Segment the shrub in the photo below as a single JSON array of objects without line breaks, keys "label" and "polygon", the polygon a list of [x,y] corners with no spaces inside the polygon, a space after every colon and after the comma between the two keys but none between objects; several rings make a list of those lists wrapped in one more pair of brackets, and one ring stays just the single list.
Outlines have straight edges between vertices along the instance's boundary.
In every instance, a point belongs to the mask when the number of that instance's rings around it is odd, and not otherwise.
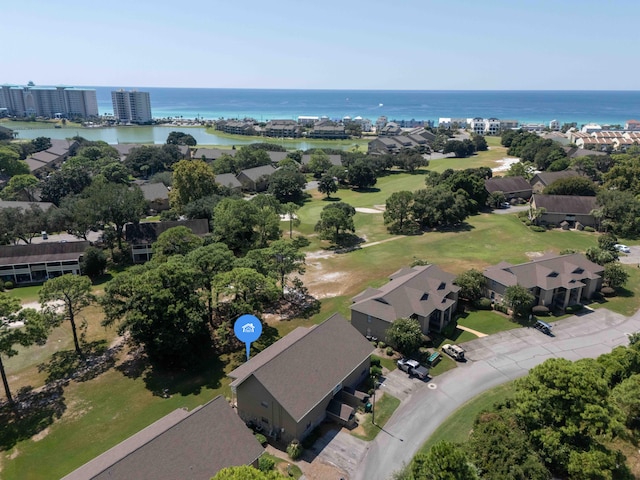
[{"label": "shrub", "polygon": [[537,232],[545,232],[546,230],[546,228],[541,226],[531,225],[529,227],[532,231]]},{"label": "shrub", "polygon": [[14,285],[12,281],[5,281],[4,284],[4,289],[6,290],[10,290],[14,288]]},{"label": "shrub", "polygon": [[589,226],[585,226],[583,230],[586,232],[595,232],[595,229],[593,227]]},{"label": "shrub", "polygon": [[379,341],[377,346],[379,349],[383,349],[387,346],[385,342],[381,341]]},{"label": "shrub", "polygon": [[601,292],[603,296],[607,297],[614,296],[615,294],[615,289],[607,286],[608,287],[603,287],[600,292]]},{"label": "shrub", "polygon": [[385,352],[387,356],[393,356],[394,352],[393,348],[391,347],[387,347]]},{"label": "shrub", "polygon": [[572,314],[580,311],[583,309],[583,305],[579,304],[574,304],[576,305],[570,305],[566,307],[565,311],[566,313],[570,313]]},{"label": "shrub", "polygon": [[476,301],[474,304],[475,307],[480,310],[491,310],[492,306],[492,302],[489,298],[483,297]]},{"label": "shrub", "polygon": [[297,440],[293,440],[287,447],[286,451],[289,456],[293,461],[297,460],[302,456],[303,450],[304,450],[302,446]]},{"label": "shrub", "polygon": [[528,218],[524,220],[524,224],[527,226],[531,226],[532,224],[532,223]]},{"label": "shrub", "polygon": [[261,456],[258,461],[258,469],[263,472],[268,472],[274,469],[275,465],[275,461],[271,458],[266,456]]},{"label": "shrub", "polygon": [[541,316],[545,316],[549,315],[549,310],[546,306],[542,305],[537,305],[532,308],[532,313],[535,315]]},{"label": "shrub", "polygon": [[374,357],[372,357],[370,362],[371,366],[375,366],[379,367],[381,366],[381,362],[380,358]]},{"label": "shrub", "polygon": [[264,446],[267,444],[267,439],[265,435],[258,433],[257,434],[256,432],[255,437],[263,447]]},{"label": "shrub", "polygon": [[503,313],[508,314],[508,308],[506,305],[502,304],[495,304],[494,307],[495,310],[500,312]]},{"label": "shrub", "polygon": [[376,378],[380,377],[382,374],[382,368],[379,366],[372,366],[370,369],[370,376]]},{"label": "shrub", "polygon": [[305,248],[306,247],[310,245],[310,242],[307,237],[303,236],[296,236],[292,241],[292,245],[299,249]]}]

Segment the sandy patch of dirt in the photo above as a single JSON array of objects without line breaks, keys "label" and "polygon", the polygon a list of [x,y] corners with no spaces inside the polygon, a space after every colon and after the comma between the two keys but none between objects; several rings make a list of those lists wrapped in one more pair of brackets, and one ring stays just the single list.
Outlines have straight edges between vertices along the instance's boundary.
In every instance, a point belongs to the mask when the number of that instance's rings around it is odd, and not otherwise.
[{"label": "sandy patch of dirt", "polygon": [[356,212],[363,213],[375,214],[384,213],[381,211],[376,209],[360,207],[356,207],[358,208],[355,208]]},{"label": "sandy patch of dirt", "polygon": [[538,258],[543,256],[544,254],[544,252],[525,252],[526,256],[530,258]]},{"label": "sandy patch of dirt", "polygon": [[16,448],[15,448],[12,453],[8,456],[8,459],[12,460],[16,458],[20,455],[20,451]]},{"label": "sandy patch of dirt", "polygon": [[306,253],[306,260],[322,259],[329,258],[333,257],[335,255],[333,252],[324,250],[318,250],[320,251],[310,252]]},{"label": "sandy patch of dirt", "polygon": [[511,157],[506,157],[495,162],[499,164],[499,166],[497,167],[492,168],[493,173],[494,172],[502,172],[507,171],[510,169],[511,165],[520,161],[520,159],[519,158]]},{"label": "sandy patch of dirt", "polygon": [[43,430],[32,436],[31,439],[32,440],[35,442],[39,441],[43,439],[47,436],[50,431],[49,427],[48,427]]}]

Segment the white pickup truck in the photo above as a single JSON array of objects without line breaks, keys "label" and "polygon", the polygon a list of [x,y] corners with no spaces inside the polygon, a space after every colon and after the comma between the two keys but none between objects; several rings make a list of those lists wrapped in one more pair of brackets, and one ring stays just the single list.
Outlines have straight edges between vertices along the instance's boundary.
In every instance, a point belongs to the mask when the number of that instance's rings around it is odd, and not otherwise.
[{"label": "white pickup truck", "polygon": [[403,358],[397,361],[398,368],[407,373],[411,376],[415,376],[423,380],[427,378],[430,371],[425,367],[421,365],[417,361],[405,358]]}]

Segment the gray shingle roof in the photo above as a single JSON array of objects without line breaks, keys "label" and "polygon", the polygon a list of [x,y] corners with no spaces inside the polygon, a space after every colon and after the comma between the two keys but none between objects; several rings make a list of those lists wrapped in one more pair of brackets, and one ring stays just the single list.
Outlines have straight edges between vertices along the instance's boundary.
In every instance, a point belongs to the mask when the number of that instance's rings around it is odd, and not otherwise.
[{"label": "gray shingle roof", "polygon": [[215,182],[223,186],[231,188],[240,188],[243,186],[233,173],[229,173],[225,174],[215,175]]},{"label": "gray shingle roof", "polygon": [[269,347],[229,374],[234,380],[231,386],[238,386],[251,376],[262,384],[295,421],[299,420],[323,399],[359,365],[374,352],[373,346],[340,314],[335,314],[324,322],[314,327],[297,329],[293,332]]},{"label": "gray shingle roof", "polygon": [[145,200],[149,201],[153,201],[159,199],[164,200],[169,198],[169,191],[167,187],[162,183],[154,183],[150,184],[144,184],[140,185],[140,189],[142,190]]},{"label": "gray shingle roof", "polygon": [[224,467],[251,464],[263,453],[263,449],[252,433],[244,424],[224,398],[219,396],[210,402],[190,412],[180,409],[173,412],[66,476],[62,480],[146,480],[173,480],[177,479],[196,480],[208,480]]},{"label": "gray shingle roof", "polygon": [[485,269],[484,273],[485,277],[506,286],[512,286],[518,284],[526,288],[540,287],[545,290],[551,290],[559,287],[574,288],[581,285],[581,279],[597,279],[602,275],[603,267],[590,261],[583,254],[571,254],[562,256],[550,255],[524,264],[512,265],[505,262]]},{"label": "gray shingle roof", "polygon": [[354,303],[350,309],[390,322],[416,314],[427,317],[436,310],[443,311],[450,307],[455,301],[447,297],[450,293],[459,291],[459,286],[453,285],[454,275],[445,272],[435,265],[427,265],[401,269],[390,276],[390,282],[376,289],[370,288],[352,299]]},{"label": "gray shingle roof", "polygon": [[511,177],[496,177],[485,180],[485,187],[488,192],[503,191],[501,192],[507,193],[525,191],[531,191],[531,186],[522,176],[515,176]]},{"label": "gray shingle roof", "polygon": [[0,265],[11,265],[18,264],[39,263],[57,261],[77,260],[90,245],[89,241],[80,241],[76,242],[54,243],[45,243],[21,245],[8,245],[0,246]]},{"label": "gray shingle roof", "polygon": [[266,165],[243,170],[240,172],[248,178],[253,181],[257,181],[259,179],[264,176],[269,176],[275,172],[276,168],[271,165]]},{"label": "gray shingle roof", "polygon": [[224,154],[232,156],[236,156],[235,155],[237,151],[232,149],[230,150],[215,149],[205,148],[198,148],[193,155],[193,159],[201,159],[203,155],[207,160],[214,160],[219,158]]},{"label": "gray shingle roof", "polygon": [[207,219],[191,219],[193,220],[154,222],[148,222],[136,224],[128,223],[125,228],[125,234],[127,242],[131,242],[135,244],[150,244],[156,241],[159,235],[171,228],[180,226],[184,226],[192,230],[195,235],[205,235],[209,233],[209,224]]},{"label": "gray shingle roof", "polygon": [[47,202],[38,202],[16,201],[10,201],[0,200],[0,209],[7,208],[11,208],[30,209],[31,205],[35,205],[40,207],[44,211],[48,210],[55,205],[53,203]]},{"label": "gray shingle roof", "polygon": [[578,172],[574,170],[563,170],[565,171],[551,172],[540,172],[535,174],[532,179],[531,182],[532,185],[538,181],[547,186],[559,179],[580,176]]},{"label": "gray shingle roof", "polygon": [[[342,166],[342,155],[332,154],[331,155],[327,155],[329,160],[333,166]],[[301,161],[303,165],[307,165],[310,162],[311,158],[311,154],[303,154],[302,157]]]},{"label": "gray shingle roof", "polygon": [[532,200],[536,208],[545,208],[546,213],[555,213],[581,215],[589,215],[597,206],[595,196],[552,195],[534,194]]}]

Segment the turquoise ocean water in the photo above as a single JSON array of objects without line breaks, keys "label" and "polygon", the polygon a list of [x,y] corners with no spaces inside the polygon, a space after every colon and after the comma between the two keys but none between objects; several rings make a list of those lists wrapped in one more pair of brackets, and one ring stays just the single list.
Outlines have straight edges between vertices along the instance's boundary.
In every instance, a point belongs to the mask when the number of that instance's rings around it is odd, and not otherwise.
[{"label": "turquoise ocean water", "polygon": [[[628,120],[640,118],[640,91],[405,91],[345,90],[277,90],[255,89],[147,88],[139,87],[139,91],[149,91],[152,107],[152,114],[155,118],[174,117],[215,119],[251,117],[261,121],[273,119],[297,119],[298,115],[326,116],[333,119],[359,116],[373,120],[382,115],[399,120],[437,120],[441,117],[496,117],[502,119],[515,119],[521,122],[548,123],[552,118],[562,122],[622,124]],[[100,114],[112,113],[111,92],[117,87],[95,87],[97,92]]]}]

